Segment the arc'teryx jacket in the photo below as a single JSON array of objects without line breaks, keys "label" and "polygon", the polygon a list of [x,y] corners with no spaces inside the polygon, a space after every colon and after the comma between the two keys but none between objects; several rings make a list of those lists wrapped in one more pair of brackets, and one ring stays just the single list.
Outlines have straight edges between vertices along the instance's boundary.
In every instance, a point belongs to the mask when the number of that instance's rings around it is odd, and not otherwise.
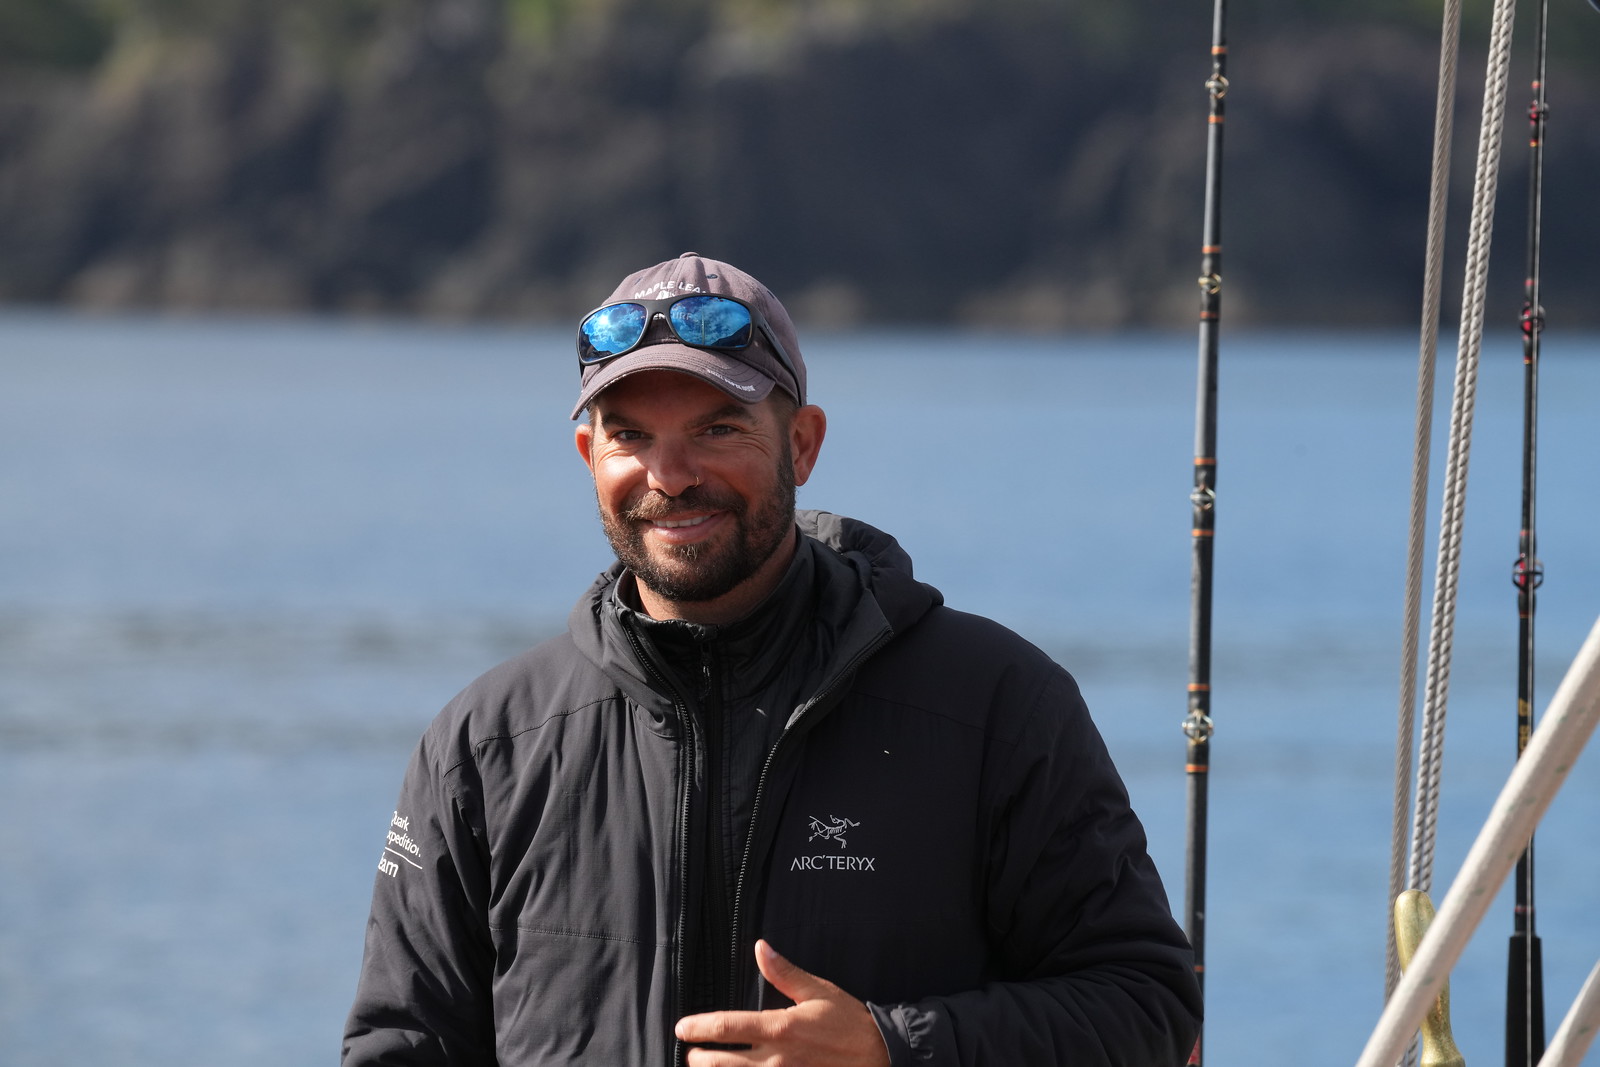
[{"label": "arc'teryx jacket", "polygon": [[[757,938],[868,1003],[896,1065],[1180,1065],[1192,1047],[1201,1008],[1186,941],[1174,922],[1127,795],[1070,676],[1027,642],[995,623],[946,608],[890,536],[828,513],[799,512],[802,542],[786,591],[809,616],[782,641],[720,647],[715,632],[704,636],[706,686],[690,692],[682,664],[662,665],[617,594],[621,567],[605,572],[574,610],[568,633],[490,671],[458,696],[426,731],[408,769],[379,866],[358,993],[347,1026],[344,1065],[668,1065],[682,1056],[671,1029],[707,976],[721,1006],[753,1009],[787,1003],[758,978],[751,949]],[[726,785],[705,796],[716,749],[707,702],[785,716],[745,808],[748,828],[725,881],[703,875],[719,821],[704,814],[729,798]]]}]

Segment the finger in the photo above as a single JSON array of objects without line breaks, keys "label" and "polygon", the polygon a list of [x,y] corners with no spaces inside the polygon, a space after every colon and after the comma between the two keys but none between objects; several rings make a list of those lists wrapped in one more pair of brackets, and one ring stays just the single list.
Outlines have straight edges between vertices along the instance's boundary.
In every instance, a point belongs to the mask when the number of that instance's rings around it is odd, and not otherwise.
[{"label": "finger", "polygon": [[763,1024],[762,1013],[743,1011],[725,1011],[697,1014],[681,1018],[673,1029],[678,1040],[693,1043],[738,1044],[753,1044],[767,1036],[767,1029]]},{"label": "finger", "polygon": [[765,940],[758,940],[755,947],[757,966],[763,977],[779,992],[797,1004],[809,1000],[825,998],[838,991],[834,984],[807,972],[781,955]]},{"label": "finger", "polygon": [[748,1067],[759,1062],[748,1052],[700,1048],[690,1048],[687,1053],[686,1061],[687,1067]]}]

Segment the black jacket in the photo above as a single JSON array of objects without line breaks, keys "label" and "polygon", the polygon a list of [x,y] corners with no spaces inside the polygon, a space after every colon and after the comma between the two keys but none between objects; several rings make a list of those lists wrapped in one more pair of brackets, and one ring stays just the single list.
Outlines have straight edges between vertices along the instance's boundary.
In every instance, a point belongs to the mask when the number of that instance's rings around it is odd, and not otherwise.
[{"label": "black jacket", "polygon": [[485,674],[452,702],[426,732],[407,771],[377,877],[362,972],[345,1039],[344,1064],[669,1065],[679,1056],[671,1026],[687,1010],[786,1004],[755,972],[751,946],[761,936],[797,964],[868,1002],[896,1064],[1180,1065],[1193,1045],[1201,1005],[1186,942],[1175,924],[1122,784],[1070,676],[1027,642],[995,623],[946,608],[891,537],[851,519],[801,512],[802,546],[781,588],[749,623],[721,629],[651,622],[626,607],[630,576],[613,566],[576,606],[567,633]]}]

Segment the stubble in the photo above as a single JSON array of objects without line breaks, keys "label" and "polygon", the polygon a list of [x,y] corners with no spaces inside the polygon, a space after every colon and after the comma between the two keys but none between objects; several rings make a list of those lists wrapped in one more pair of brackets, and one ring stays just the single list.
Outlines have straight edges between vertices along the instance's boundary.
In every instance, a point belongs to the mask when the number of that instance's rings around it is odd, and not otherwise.
[{"label": "stubble", "polygon": [[[699,603],[714,600],[736,589],[770,559],[792,533],[796,495],[792,456],[785,440],[771,489],[756,501],[749,501],[731,492],[717,492],[700,485],[671,498],[651,491],[633,506],[614,516],[600,508],[601,526],[619,559],[650,592],[670,602]],[[646,523],[709,510],[723,511],[733,519],[732,536],[718,541],[678,545],[658,545],[652,553],[645,542]]]}]

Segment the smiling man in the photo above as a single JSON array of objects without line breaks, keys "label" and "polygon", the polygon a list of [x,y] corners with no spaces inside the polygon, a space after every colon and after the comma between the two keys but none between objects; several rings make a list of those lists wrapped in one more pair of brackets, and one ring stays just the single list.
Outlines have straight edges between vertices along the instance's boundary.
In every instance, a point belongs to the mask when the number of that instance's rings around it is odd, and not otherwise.
[{"label": "smiling man", "polygon": [[743,616],[776,585],[793,554],[795,537],[795,488],[809,477],[825,432],[825,417],[815,405],[798,409],[774,399],[754,405],[732,400],[720,390],[682,372],[648,369],[620,378],[595,399],[593,421],[577,428],[577,448],[594,476],[603,527],[620,561],[633,576],[646,613],[655,618],[676,617],[707,623],[728,623]]},{"label": "smiling man", "polygon": [[580,325],[576,449],[593,476],[601,522],[618,560],[577,603],[566,634],[484,674],[439,714],[414,753],[390,827],[405,826],[406,850],[386,844],[376,881],[361,978],[344,1039],[345,1065],[911,1065],[1179,1065],[1194,1042],[1201,1007],[1188,956],[1124,789],[1070,676],[1023,639],[992,622],[947,608],[891,537],[861,522],[794,506],[820,455],[827,420],[806,398],[806,370],[791,319],[766,287],[730,265],[688,254],[631,276]]}]

